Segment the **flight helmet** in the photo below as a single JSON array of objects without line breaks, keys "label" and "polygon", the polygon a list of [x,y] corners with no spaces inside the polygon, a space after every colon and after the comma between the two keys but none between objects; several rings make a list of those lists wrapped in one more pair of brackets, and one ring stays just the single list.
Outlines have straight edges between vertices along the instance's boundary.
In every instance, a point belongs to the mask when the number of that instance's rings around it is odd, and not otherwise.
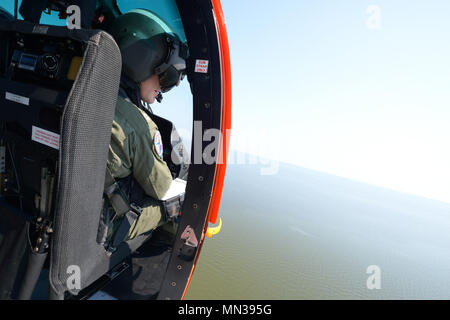
[{"label": "flight helmet", "polygon": [[118,17],[108,31],[115,39],[121,50],[122,56],[123,73],[130,79],[136,83],[140,83],[146,80],[155,74],[159,75],[162,92],[166,92],[178,85],[185,75],[186,67],[186,61],[188,54],[188,49],[186,44],[182,42],[170,26],[157,15],[149,10],[143,9],[134,9]]}]

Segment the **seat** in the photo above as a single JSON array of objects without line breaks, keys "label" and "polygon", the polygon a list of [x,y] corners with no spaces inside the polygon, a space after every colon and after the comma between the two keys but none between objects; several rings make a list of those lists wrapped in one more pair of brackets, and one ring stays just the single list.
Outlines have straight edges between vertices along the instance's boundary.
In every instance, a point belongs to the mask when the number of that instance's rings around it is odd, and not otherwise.
[{"label": "seat", "polygon": [[[102,205],[106,166],[112,124],[119,86],[121,69],[121,54],[113,38],[102,30],[69,30],[64,27],[46,26],[23,21],[6,22],[0,19],[0,55],[1,59],[0,78],[0,120],[2,131],[0,150],[5,152],[6,161],[3,175],[11,189],[1,195],[0,208],[0,221],[6,221],[0,232],[0,252],[15,257],[7,261],[24,261],[19,266],[0,260],[0,270],[7,269],[14,279],[5,287],[0,283],[0,290],[7,292],[6,296],[13,297],[27,279],[28,262],[37,249],[31,235],[49,215],[44,235],[49,237],[49,248],[38,253],[44,255],[39,263],[43,265],[46,255],[49,250],[50,285],[55,296],[61,297],[67,292],[76,295],[117,265],[147,239],[145,235],[122,245],[111,257],[96,240]],[[80,287],[68,285],[74,265],[80,270]],[[21,239],[19,247],[11,248],[12,241],[2,241],[1,239]],[[8,209],[8,219],[4,213],[7,205]]]}]

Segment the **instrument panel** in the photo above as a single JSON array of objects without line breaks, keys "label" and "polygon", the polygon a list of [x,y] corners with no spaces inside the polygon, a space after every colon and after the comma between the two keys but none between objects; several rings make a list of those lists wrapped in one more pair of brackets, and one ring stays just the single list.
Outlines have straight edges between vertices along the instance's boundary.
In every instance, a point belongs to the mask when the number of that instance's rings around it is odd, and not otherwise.
[{"label": "instrument panel", "polygon": [[2,61],[3,69],[3,77],[7,79],[23,83],[33,83],[50,89],[61,90],[70,90],[81,66],[83,50],[81,43],[70,39],[65,39],[46,37],[34,34],[26,34],[3,32],[0,36],[7,44],[2,55],[4,61]]}]

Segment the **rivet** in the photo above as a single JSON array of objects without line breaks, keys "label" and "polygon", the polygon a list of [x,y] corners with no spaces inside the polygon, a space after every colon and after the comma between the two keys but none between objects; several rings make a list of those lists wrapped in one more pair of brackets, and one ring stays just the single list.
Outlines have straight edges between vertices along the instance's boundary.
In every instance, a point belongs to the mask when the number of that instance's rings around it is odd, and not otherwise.
[{"label": "rivet", "polygon": [[173,287],[177,286],[176,285],[176,282],[172,282],[171,285]]},{"label": "rivet", "polygon": [[198,205],[197,204],[193,204],[193,208],[196,209],[198,208]]},{"label": "rivet", "polygon": [[202,182],[204,181],[204,177],[203,176],[199,176],[198,179],[201,183]]},{"label": "rivet", "polygon": [[180,265],[178,265],[177,268],[178,270],[182,270],[182,266]]}]

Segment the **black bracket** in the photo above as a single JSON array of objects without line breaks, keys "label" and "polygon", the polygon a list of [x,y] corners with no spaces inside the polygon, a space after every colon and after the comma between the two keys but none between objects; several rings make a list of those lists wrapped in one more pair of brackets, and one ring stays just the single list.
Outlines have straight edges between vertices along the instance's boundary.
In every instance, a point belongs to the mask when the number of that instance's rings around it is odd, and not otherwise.
[{"label": "black bracket", "polygon": [[185,241],[179,251],[179,257],[184,260],[187,261],[191,261],[195,256],[198,246],[198,240],[193,229],[188,225],[184,231],[181,236],[181,240]]}]

